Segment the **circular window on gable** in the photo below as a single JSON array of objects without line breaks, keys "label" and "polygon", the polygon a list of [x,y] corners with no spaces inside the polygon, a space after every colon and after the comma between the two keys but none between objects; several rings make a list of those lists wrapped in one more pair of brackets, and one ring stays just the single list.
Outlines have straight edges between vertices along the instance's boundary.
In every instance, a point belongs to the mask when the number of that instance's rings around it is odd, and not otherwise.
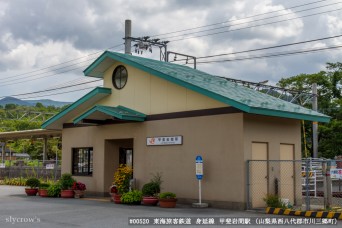
[{"label": "circular window on gable", "polygon": [[128,74],[126,68],[124,66],[120,65],[121,66],[116,67],[114,71],[113,70],[112,78],[112,82],[113,86],[117,89],[121,89],[125,86],[127,82]]}]

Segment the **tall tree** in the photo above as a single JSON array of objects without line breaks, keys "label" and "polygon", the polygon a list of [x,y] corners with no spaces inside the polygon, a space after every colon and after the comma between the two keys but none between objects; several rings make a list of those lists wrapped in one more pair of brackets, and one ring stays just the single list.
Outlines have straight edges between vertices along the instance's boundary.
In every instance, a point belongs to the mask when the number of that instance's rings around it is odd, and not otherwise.
[{"label": "tall tree", "polygon": [[[288,78],[283,78],[278,82],[278,86],[294,90],[299,90],[311,93],[312,84],[317,82],[318,92],[318,107],[319,111],[332,117],[332,119],[329,123],[319,124],[319,137],[318,135],[319,143],[319,156],[328,158],[332,158],[338,155],[342,155],[342,63],[339,62],[335,63],[327,63],[326,67],[327,71],[323,71],[313,74],[302,74]],[[307,138],[302,140],[304,149],[304,142],[306,139],[309,150],[312,151],[312,125],[310,121],[305,121],[304,130],[305,128]],[[311,108],[311,104],[307,104],[307,108]]]}]

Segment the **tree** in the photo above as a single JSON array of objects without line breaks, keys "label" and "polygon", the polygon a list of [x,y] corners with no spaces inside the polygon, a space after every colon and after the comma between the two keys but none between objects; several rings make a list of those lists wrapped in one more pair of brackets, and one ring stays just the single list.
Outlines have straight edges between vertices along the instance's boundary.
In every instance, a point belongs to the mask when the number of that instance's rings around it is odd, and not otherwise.
[{"label": "tree", "polygon": [[[57,113],[63,109],[56,107],[52,106],[44,107],[41,103],[37,103],[36,107],[30,107],[22,106],[11,104],[6,105],[4,110],[0,109],[0,132],[9,131],[18,131],[25,130],[40,129],[42,122],[40,121],[31,121],[32,117],[28,115],[20,115],[21,119],[9,119],[12,118],[17,118],[16,113],[21,111],[32,112],[46,112]],[[22,140],[17,140],[11,143],[11,148],[13,152],[27,153],[34,159],[42,159],[43,147],[43,140],[20,139]],[[59,139],[55,139],[51,138],[53,139],[48,139],[48,148],[47,159],[55,159],[57,154],[59,160],[61,157],[61,148],[58,146],[60,143]],[[7,114],[10,112],[12,114]]]},{"label": "tree", "polygon": [[12,110],[16,108],[18,106],[15,104],[6,104],[5,106],[5,110]]},{"label": "tree", "polygon": [[[302,74],[288,78],[283,78],[278,82],[278,86],[294,90],[299,90],[311,93],[311,88],[313,83],[317,83],[318,95],[318,107],[319,111],[332,117],[332,119],[330,123],[319,124],[319,133],[318,137],[319,143],[318,151],[320,156],[328,158],[333,158],[334,156],[342,154],[342,108],[342,63],[336,62],[338,63],[327,63],[326,67],[327,71],[323,71],[313,74]],[[309,150],[312,151],[312,123],[308,121],[305,121],[304,127],[307,138],[306,139],[302,138],[303,149],[305,139]],[[306,108],[311,108],[309,103]]]},{"label": "tree", "polygon": [[42,103],[38,102],[37,102],[35,106],[37,108],[41,108],[39,109],[44,108],[44,105]]}]

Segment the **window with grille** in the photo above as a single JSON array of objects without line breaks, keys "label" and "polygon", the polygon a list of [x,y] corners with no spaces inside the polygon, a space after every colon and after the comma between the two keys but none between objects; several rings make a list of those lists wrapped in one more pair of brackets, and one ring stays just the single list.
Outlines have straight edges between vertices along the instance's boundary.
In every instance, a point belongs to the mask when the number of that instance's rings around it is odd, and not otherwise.
[{"label": "window with grille", "polygon": [[73,148],[72,151],[72,173],[73,175],[86,176],[91,176],[93,172],[93,148],[88,147],[90,148]]}]

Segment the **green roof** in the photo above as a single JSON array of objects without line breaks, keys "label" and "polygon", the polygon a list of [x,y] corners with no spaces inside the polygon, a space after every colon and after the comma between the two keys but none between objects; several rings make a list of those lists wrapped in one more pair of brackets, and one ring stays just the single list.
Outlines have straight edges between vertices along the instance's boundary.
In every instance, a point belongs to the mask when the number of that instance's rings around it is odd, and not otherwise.
[{"label": "green roof", "polygon": [[42,126],[43,129],[61,129],[63,124],[63,122],[65,122],[74,117],[77,113],[86,109],[90,106],[96,104],[99,100],[108,95],[112,93],[110,88],[97,87],[66,108],[43,123]]},{"label": "green roof", "polygon": [[93,114],[97,112],[103,113],[116,118],[121,119],[119,120],[137,121],[141,122],[145,120],[146,116],[145,114],[136,111],[131,109],[129,109],[123,106],[112,107],[108,106],[96,105],[95,106],[78,117],[72,123],[76,124],[82,120]]},{"label": "green roof", "polygon": [[330,117],[320,113],[280,99],[231,82],[220,77],[203,72],[186,66],[139,57],[130,55],[106,51],[84,71],[85,76],[98,77],[102,77],[107,69],[116,61],[129,65],[179,85],[241,110],[248,113],[306,120],[322,122],[329,122]]}]

